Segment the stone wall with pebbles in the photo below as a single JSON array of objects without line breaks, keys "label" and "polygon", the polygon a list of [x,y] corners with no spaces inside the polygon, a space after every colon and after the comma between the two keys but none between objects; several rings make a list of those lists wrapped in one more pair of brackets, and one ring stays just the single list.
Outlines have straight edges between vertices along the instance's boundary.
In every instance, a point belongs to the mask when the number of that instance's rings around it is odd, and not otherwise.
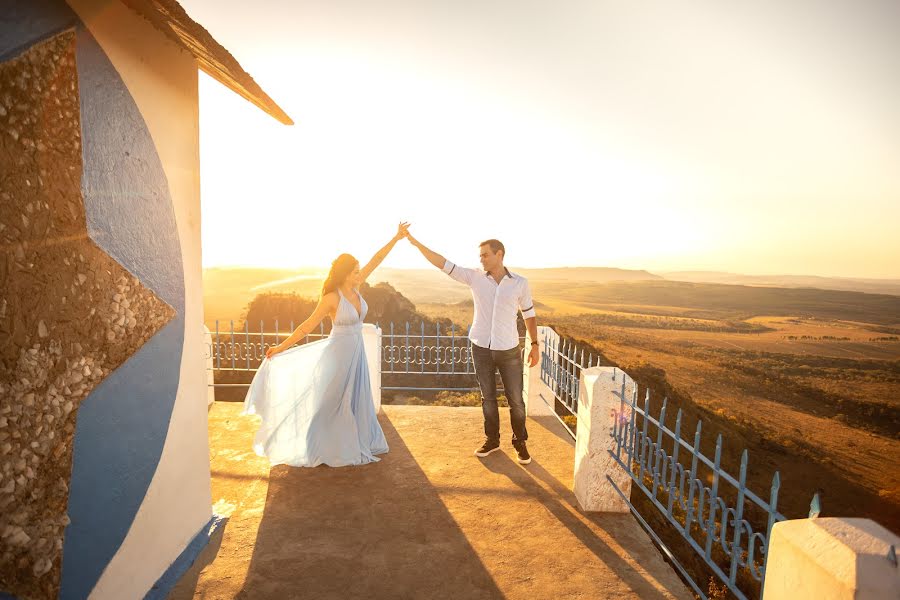
[{"label": "stone wall with pebbles", "polygon": [[81,189],[81,125],[73,32],[66,32],[32,47],[0,65],[0,249],[0,427],[0,589],[23,598],[56,598],[59,592],[61,553],[68,518],[66,512],[76,414],[80,402],[107,376],[174,317],[174,311],[88,238]]}]

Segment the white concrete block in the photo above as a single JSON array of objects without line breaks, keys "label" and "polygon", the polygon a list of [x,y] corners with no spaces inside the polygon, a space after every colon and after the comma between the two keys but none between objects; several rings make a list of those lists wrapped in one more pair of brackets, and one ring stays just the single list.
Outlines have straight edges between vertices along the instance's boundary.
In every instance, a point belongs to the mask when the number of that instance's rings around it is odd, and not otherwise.
[{"label": "white concrete block", "polygon": [[887,557],[891,544],[900,549],[900,538],[872,520],[859,518],[818,518],[783,521],[775,524],[772,531],[765,577],[763,600],[883,600],[900,598],[900,570]]},{"label": "white concrete block", "polygon": [[623,419],[628,420],[631,410],[628,401],[634,392],[635,382],[621,370],[610,367],[591,367],[582,371],[580,379],[576,437],[574,491],[580,507],[588,512],[630,512],[629,507],[609,482],[608,475],[626,497],[630,496],[632,480],[630,474],[615,461],[608,450],[615,451],[616,443],[610,435],[616,414],[619,410],[623,383],[625,387],[626,401]]},{"label": "white concrete block", "polygon": [[372,389],[373,400],[376,414],[381,410],[381,374],[382,352],[382,330],[374,324],[363,324],[363,330],[364,346],[366,355]]}]

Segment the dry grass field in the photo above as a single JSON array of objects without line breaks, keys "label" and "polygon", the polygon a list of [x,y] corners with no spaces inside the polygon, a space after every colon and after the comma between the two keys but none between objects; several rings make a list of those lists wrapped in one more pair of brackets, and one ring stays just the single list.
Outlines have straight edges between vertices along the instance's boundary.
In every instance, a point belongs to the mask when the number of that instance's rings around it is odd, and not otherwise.
[{"label": "dry grass field", "polygon": [[[743,286],[733,286],[736,297],[731,308],[703,297],[702,289],[694,299],[679,306],[608,302],[598,293],[588,310],[573,309],[570,301],[557,301],[554,292],[538,296],[547,307],[538,316],[540,323],[553,326],[558,332],[632,373],[653,372],[653,385],[659,377],[678,395],[700,409],[709,441],[718,431],[733,447],[725,450],[736,473],[735,461],[745,446],[750,452],[753,488],[765,495],[775,469],[782,475],[782,505],[789,516],[801,517],[813,493],[820,490],[826,516],[868,516],[900,532],[900,474],[894,458],[900,453],[900,334],[900,298],[858,294],[860,304],[845,311],[857,318],[870,310],[869,322],[837,318],[843,308],[828,302],[828,292],[807,291],[802,311],[790,308],[779,314],[740,314],[746,303]],[[468,304],[419,304],[416,309],[430,316],[446,316],[464,328],[472,319]],[[817,305],[812,299],[818,292],[825,298]]]}]

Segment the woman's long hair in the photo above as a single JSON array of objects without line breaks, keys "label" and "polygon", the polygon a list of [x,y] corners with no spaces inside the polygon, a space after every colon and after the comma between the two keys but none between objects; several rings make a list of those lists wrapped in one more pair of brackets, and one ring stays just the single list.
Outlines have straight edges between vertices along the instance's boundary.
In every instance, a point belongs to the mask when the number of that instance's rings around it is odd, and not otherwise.
[{"label": "woman's long hair", "polygon": [[345,253],[339,256],[333,261],[329,272],[322,288],[322,296],[335,291],[345,282],[347,278],[353,271],[358,262],[352,255]]}]

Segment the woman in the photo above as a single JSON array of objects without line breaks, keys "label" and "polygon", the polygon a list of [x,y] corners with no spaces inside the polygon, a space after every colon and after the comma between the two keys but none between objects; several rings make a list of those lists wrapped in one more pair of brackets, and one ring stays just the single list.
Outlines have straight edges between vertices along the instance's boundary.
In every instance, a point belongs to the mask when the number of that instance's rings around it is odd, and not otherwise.
[{"label": "woman", "polygon": [[[357,289],[390,252],[394,245],[407,234],[409,223],[401,223],[395,236],[361,270],[357,260],[348,254],[342,254],[333,263],[322,289],[322,296],[312,315],[283,342],[267,350],[266,356],[252,382],[244,403],[244,414],[260,414],[262,421],[253,446],[257,454],[268,457],[272,465],[281,464],[312,467],[323,464],[335,467],[379,461],[376,455],[388,453],[388,446],[375,414],[368,368],[363,343],[362,326],[368,307]],[[333,327],[328,338],[293,348],[292,346],[316,328],[325,316],[331,316]]]}]

